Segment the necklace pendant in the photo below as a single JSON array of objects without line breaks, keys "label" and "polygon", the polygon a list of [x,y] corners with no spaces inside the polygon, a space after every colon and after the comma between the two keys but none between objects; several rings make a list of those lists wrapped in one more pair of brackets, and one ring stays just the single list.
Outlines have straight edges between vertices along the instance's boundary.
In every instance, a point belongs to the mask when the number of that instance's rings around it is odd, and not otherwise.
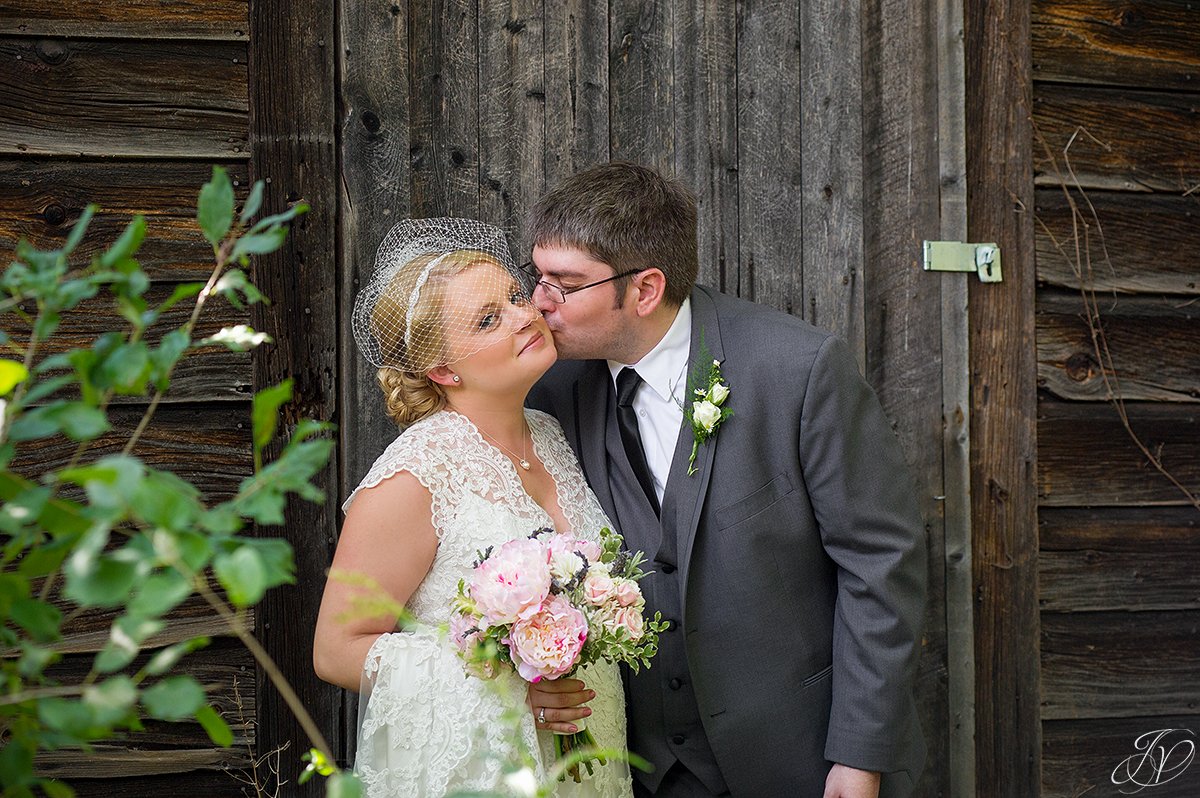
[{"label": "necklace pendant", "polygon": [[531,467],[530,461],[523,459],[522,458],[519,462],[520,467],[524,470],[529,471]]}]

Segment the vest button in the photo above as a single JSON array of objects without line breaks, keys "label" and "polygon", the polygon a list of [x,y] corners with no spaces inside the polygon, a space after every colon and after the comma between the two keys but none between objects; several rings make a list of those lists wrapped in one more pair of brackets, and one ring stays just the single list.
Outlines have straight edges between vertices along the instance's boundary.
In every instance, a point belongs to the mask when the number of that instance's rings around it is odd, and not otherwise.
[{"label": "vest button", "polygon": [[668,563],[664,563],[661,567],[661,571],[666,574],[671,574],[675,572],[676,566],[672,564]]},{"label": "vest button", "polygon": [[676,745],[682,745],[686,740],[685,735],[681,734],[676,734],[671,737],[671,742]]},{"label": "vest button", "polygon": [[668,686],[673,690],[679,690],[683,683],[679,678],[673,678],[669,681]]}]

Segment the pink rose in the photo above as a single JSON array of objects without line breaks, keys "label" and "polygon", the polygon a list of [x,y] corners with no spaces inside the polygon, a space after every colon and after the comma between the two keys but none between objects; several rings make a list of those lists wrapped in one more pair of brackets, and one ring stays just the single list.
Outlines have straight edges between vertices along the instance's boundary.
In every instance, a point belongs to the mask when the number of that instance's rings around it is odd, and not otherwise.
[{"label": "pink rose", "polygon": [[641,639],[645,631],[643,615],[641,609],[636,606],[626,606],[616,610],[613,614],[610,626],[614,631],[618,628],[624,629],[631,640],[636,642]]},{"label": "pink rose", "polygon": [[488,626],[511,623],[519,619],[532,617],[538,610],[550,589],[549,550],[536,539],[520,538],[504,544],[474,570],[470,584],[470,595]]},{"label": "pink rose", "polygon": [[555,679],[569,672],[577,662],[588,632],[586,619],[583,613],[571,605],[565,595],[557,594],[546,601],[540,612],[527,619],[518,620],[513,626],[508,642],[511,656],[520,676],[527,681],[535,683],[543,679]]},{"label": "pink rose", "polygon": [[634,580],[626,579],[618,579],[615,585],[615,593],[618,603],[623,607],[628,607],[645,604],[639,585]]},{"label": "pink rose", "polygon": [[583,587],[585,599],[594,606],[601,606],[612,597],[616,586],[613,578],[601,570],[595,569],[590,571],[585,579]]},{"label": "pink rose", "polygon": [[492,679],[498,674],[494,662],[484,660],[472,661],[475,652],[475,648],[482,638],[482,633],[479,627],[483,619],[455,613],[451,617],[449,625],[449,634],[451,639],[464,661],[464,665],[468,672],[482,679]]},{"label": "pink rose", "polygon": [[565,583],[574,577],[584,565],[584,561],[580,555],[586,558],[589,564],[597,562],[600,555],[600,549],[598,545],[585,540],[577,539],[567,534],[556,534],[548,537],[548,543],[550,550],[551,571],[554,577]]}]

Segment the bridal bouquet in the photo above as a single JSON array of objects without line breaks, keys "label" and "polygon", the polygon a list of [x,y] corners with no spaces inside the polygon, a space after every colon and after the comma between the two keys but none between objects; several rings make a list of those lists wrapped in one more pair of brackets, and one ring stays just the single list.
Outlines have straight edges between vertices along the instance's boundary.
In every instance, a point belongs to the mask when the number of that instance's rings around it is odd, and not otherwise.
[{"label": "bridal bouquet", "polygon": [[[622,538],[605,527],[599,544],[541,528],[529,536],[480,553],[469,582],[460,581],[449,631],[469,675],[492,679],[505,668],[514,669],[527,683],[572,676],[581,667],[601,660],[611,663],[625,663],[637,671],[657,652],[658,633],[666,628],[658,612],[650,622],[643,618],[645,602],[637,582],[643,577],[641,552],[631,555],[622,550]],[[573,734],[556,736],[556,753],[560,759],[578,750],[596,746],[594,738],[585,727]],[[590,758],[582,760],[590,775],[592,768]],[[578,767],[568,770],[579,781]]]}]

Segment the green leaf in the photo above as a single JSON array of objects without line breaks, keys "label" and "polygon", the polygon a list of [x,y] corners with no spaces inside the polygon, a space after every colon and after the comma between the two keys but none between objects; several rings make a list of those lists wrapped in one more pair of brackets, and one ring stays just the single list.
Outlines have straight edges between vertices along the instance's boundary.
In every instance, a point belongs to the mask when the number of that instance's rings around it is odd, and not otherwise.
[{"label": "green leaf", "polygon": [[157,348],[151,352],[152,376],[156,388],[160,391],[164,391],[169,387],[170,375],[190,344],[190,340],[185,329],[177,329],[165,335]]},{"label": "green leaf", "polygon": [[7,431],[7,437],[14,442],[21,442],[40,439],[58,434],[61,430],[61,423],[56,414],[56,409],[64,403],[60,402],[36,408],[20,415],[12,421]]},{"label": "green leaf", "polygon": [[93,553],[81,548],[68,558],[64,566],[66,580],[64,595],[82,606],[111,607],[120,605],[128,599],[143,569],[138,562],[132,560],[127,556],[120,556],[120,552],[111,554]]},{"label": "green leaf", "polygon": [[211,181],[204,184],[200,192],[197,211],[197,218],[205,238],[215,247],[219,245],[231,227],[234,208],[234,193],[231,181],[223,168],[214,164]]},{"label": "green leaf", "polygon": [[244,296],[245,300],[251,304],[268,301],[249,280],[244,272],[239,269],[229,269],[218,281],[213,290],[225,297],[228,302],[236,308],[241,309],[245,308],[239,295]]},{"label": "green leaf", "polygon": [[61,654],[53,649],[34,645],[22,640],[21,644],[22,654],[18,662],[18,671],[23,678],[31,680],[39,676],[49,664],[61,658]]},{"label": "green leaf", "polygon": [[111,426],[104,411],[83,402],[68,402],[58,408],[56,415],[63,432],[71,439],[80,442],[93,440],[109,430]]},{"label": "green leaf", "polygon": [[216,556],[213,561],[213,570],[232,603],[239,607],[251,606],[261,599],[267,588],[267,576],[261,555],[252,547],[243,545],[231,553]]},{"label": "green leaf", "polygon": [[91,709],[96,722],[105,726],[114,726],[126,718],[134,708],[138,697],[138,691],[132,679],[125,675],[116,675],[99,684],[85,687],[83,691],[83,702]]},{"label": "green leaf", "polygon": [[305,203],[297,203],[281,213],[264,217],[257,222],[248,232],[250,234],[256,234],[276,225],[289,222],[300,215],[306,213],[310,210],[310,206]]},{"label": "green leaf", "polygon": [[240,223],[245,226],[253,216],[260,210],[264,194],[265,183],[262,179],[255,182],[255,183],[243,207],[240,217]]},{"label": "green leaf", "polygon": [[165,625],[163,621],[156,619],[149,619],[131,615],[123,615],[116,620],[110,629],[110,637],[95,659],[95,669],[103,673],[110,673],[126,667],[139,653],[146,639],[162,630]]},{"label": "green leaf", "polygon": [[81,701],[56,697],[48,697],[38,700],[37,705],[38,718],[46,727],[63,733],[73,738],[86,739],[91,736],[94,729],[93,714],[90,708]]},{"label": "green leaf", "polygon": [[153,549],[158,558],[164,563],[173,564],[181,562],[191,571],[198,572],[206,566],[213,553],[212,542],[207,535],[185,530],[171,530],[160,529],[154,531],[152,537]]},{"label": "green leaf", "polygon": [[75,798],[76,794],[75,790],[63,782],[51,779],[38,779],[38,785],[48,798]]},{"label": "green leaf", "polygon": [[42,342],[47,341],[57,328],[60,321],[60,316],[58,312],[50,310],[46,310],[38,316],[34,326],[33,335],[36,341]]},{"label": "green leaf", "polygon": [[203,510],[199,497],[199,491],[189,483],[169,472],[149,469],[135,491],[130,504],[135,516],[140,518],[148,524],[169,529],[184,529],[190,527]]},{"label": "green leaf", "polygon": [[225,748],[231,747],[233,740],[233,735],[231,729],[221,716],[210,705],[204,705],[196,713],[196,718],[204,729],[213,743],[218,746]]},{"label": "green leaf", "polygon": [[238,239],[231,254],[231,259],[239,259],[254,255],[268,254],[274,252],[280,248],[286,239],[288,228],[281,226],[268,228],[265,232],[253,234],[247,234]]},{"label": "green leaf", "polygon": [[84,487],[91,503],[99,507],[124,507],[129,505],[138,495],[145,472],[145,465],[137,458],[121,455],[113,455],[102,458],[91,465],[62,471],[59,475],[60,480],[77,484]]},{"label": "green leaf", "polygon": [[29,406],[39,402],[74,382],[77,378],[72,374],[64,374],[37,383],[22,397],[22,405]]},{"label": "green leaf", "polygon": [[142,704],[150,716],[161,720],[176,721],[195,716],[200,707],[206,704],[206,696],[203,687],[192,676],[178,675],[162,680],[142,693]]},{"label": "green leaf", "polygon": [[206,647],[210,641],[209,637],[200,636],[166,647],[155,653],[146,665],[144,669],[148,675],[162,675],[172,668],[186,655],[196,650]]},{"label": "green leaf", "polygon": [[252,408],[252,437],[256,462],[260,459],[262,449],[268,445],[274,436],[278,421],[278,412],[280,407],[291,399],[293,394],[293,380],[289,378],[274,386],[261,390],[254,396]]},{"label": "green leaf", "polygon": [[29,377],[29,373],[23,364],[8,359],[0,359],[0,397],[7,396],[19,384]]},{"label": "green leaf", "polygon": [[176,570],[170,569],[153,574],[140,584],[127,608],[129,613],[148,617],[158,617],[169,612],[192,594],[193,590],[191,582]]},{"label": "green leaf", "polygon": [[98,364],[94,376],[97,385],[114,389],[117,393],[125,395],[135,395],[144,393],[150,370],[149,346],[143,341],[133,341],[119,346]]},{"label": "green leaf", "polygon": [[353,772],[339,771],[331,776],[326,784],[326,798],[363,798],[363,786],[357,775]]},{"label": "green leaf", "polygon": [[132,257],[139,249],[146,235],[146,225],[145,218],[139,214],[134,216],[118,239],[104,252],[99,261],[101,266],[106,269],[111,269],[119,262]]},{"label": "green leaf", "polygon": [[60,636],[60,627],[62,620],[62,613],[53,605],[31,598],[20,598],[13,602],[10,611],[12,620],[29,633],[35,641],[43,643],[55,642]]},{"label": "green leaf", "polygon": [[0,746],[0,783],[10,788],[16,788],[30,783],[33,778],[33,762],[34,750],[25,739],[14,738],[7,741],[5,745]]},{"label": "green leaf", "polygon": [[94,204],[88,204],[73,227],[61,251],[62,255],[70,255],[77,247],[82,240],[90,223],[93,216],[98,209],[98,205]]},{"label": "green leaf", "polygon": [[159,316],[181,301],[198,295],[204,289],[204,283],[197,282],[194,282],[177,285],[168,299],[155,308],[155,315]]},{"label": "green leaf", "polygon": [[267,589],[283,584],[291,584],[295,582],[295,567],[292,547],[287,541],[279,538],[238,538],[236,542],[250,547],[257,551],[263,565],[266,584]]}]

